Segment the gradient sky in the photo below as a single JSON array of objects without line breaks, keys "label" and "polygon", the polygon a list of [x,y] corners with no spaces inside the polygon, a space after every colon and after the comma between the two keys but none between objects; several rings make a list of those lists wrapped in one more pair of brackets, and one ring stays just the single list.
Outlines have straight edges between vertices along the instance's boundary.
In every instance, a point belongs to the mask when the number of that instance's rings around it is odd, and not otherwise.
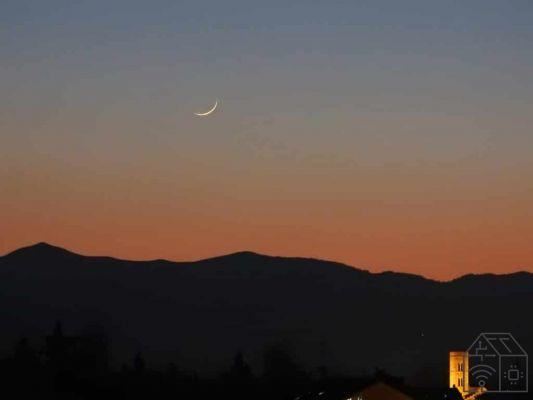
[{"label": "gradient sky", "polygon": [[[138,259],[191,260],[242,250],[289,256],[306,256],[337,260],[374,271],[393,270],[416,273],[442,280],[469,273],[533,270],[533,2],[496,0],[344,1],[335,0],[263,1],[2,0],[0,11],[0,254],[42,240],[83,253]],[[221,102],[218,111],[208,118],[194,117],[193,112],[208,109],[217,97]]]}]

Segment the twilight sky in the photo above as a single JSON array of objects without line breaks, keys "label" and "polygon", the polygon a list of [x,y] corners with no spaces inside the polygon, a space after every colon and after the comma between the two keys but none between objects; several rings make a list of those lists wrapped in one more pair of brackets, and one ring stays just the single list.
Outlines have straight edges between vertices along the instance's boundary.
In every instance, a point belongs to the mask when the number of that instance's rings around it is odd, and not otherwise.
[{"label": "twilight sky", "polygon": [[[0,254],[42,240],[86,254],[111,255],[124,258],[192,260],[246,249],[276,255],[316,257],[341,261],[374,271],[393,269],[445,280],[467,273],[533,270],[533,2],[493,0],[450,1],[314,0],[225,1],[125,0],[1,0],[0,11]],[[192,113],[208,109],[218,97],[220,108],[210,117],[198,118]]]}]

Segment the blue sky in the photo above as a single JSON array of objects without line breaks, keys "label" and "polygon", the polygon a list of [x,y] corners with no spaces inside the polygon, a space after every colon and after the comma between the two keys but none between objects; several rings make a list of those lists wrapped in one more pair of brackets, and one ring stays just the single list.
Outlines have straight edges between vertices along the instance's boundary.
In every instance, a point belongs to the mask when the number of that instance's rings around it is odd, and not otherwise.
[{"label": "blue sky", "polygon": [[[293,248],[275,245],[276,228],[244,223],[238,230],[258,240],[216,244],[215,236],[200,250],[167,253],[168,257],[180,258],[209,255],[240,248],[304,255],[321,248],[305,245],[308,235],[325,232],[330,236],[346,221],[354,229],[339,234],[345,244],[318,251],[312,254],[367,265],[390,265],[409,270],[409,259],[392,253],[390,259],[351,254],[349,237],[360,237],[363,222],[369,230],[387,229],[381,218],[403,212],[379,202],[379,195],[396,196],[420,221],[421,231],[412,233],[410,224],[391,223],[400,240],[416,248],[416,237],[427,235],[446,241],[454,231],[468,231],[481,258],[484,240],[478,232],[492,232],[492,241],[507,235],[501,227],[528,220],[527,199],[533,199],[533,188],[527,182],[532,173],[533,37],[533,3],[529,1],[144,1],[6,1],[0,5],[0,122],[3,149],[0,153],[0,177],[8,191],[2,205],[14,215],[12,224],[23,225],[24,208],[33,207],[30,193],[46,179],[41,201],[54,205],[67,191],[73,211],[86,200],[88,188],[116,187],[123,205],[132,194],[143,200],[160,193],[178,203],[182,189],[189,193],[188,213],[206,213],[194,205],[211,198],[226,205],[212,212],[227,222],[236,216],[231,204],[248,198],[233,198],[236,192],[258,193],[269,201],[270,212],[287,218],[293,200],[335,202],[335,192],[346,203],[333,221],[318,221],[310,228],[297,219],[289,223],[304,236]],[[496,217],[478,216],[466,223],[459,218],[448,230],[439,225],[450,213],[476,215],[474,205],[464,201],[490,199],[490,213],[499,208],[519,210]],[[71,235],[51,233],[43,226],[33,236],[22,232],[0,246],[9,248],[32,239],[63,241]],[[158,256],[178,231],[167,230],[159,245],[134,253],[127,245],[119,244],[115,253],[143,257]],[[207,109],[218,98],[222,103],[213,118],[197,120],[192,113]],[[531,253],[519,244],[512,263],[531,263]],[[359,204],[362,198],[374,203],[364,216],[346,204]],[[60,212],[35,208],[36,215],[51,213],[51,220],[61,219]],[[490,262],[494,269],[510,250],[508,246]],[[516,227],[524,241],[533,236],[532,229]],[[421,210],[436,208],[436,218],[428,222]],[[102,200],[95,198],[84,206],[98,210]],[[149,187],[133,191],[134,177]],[[87,242],[100,228],[94,227],[90,233],[80,232]],[[262,215],[258,205],[250,205],[250,215]],[[403,185],[412,191],[412,197],[397,192]],[[449,262],[459,250],[451,245]],[[183,211],[167,210],[178,219]],[[86,223],[73,216],[74,224]],[[428,260],[412,260],[418,266]],[[35,171],[47,171],[44,178]]]}]

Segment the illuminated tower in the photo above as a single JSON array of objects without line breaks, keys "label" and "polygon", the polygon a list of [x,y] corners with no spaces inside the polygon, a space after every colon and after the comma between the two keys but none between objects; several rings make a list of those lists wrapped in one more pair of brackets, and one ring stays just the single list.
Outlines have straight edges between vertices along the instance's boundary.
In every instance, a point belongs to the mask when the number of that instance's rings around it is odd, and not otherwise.
[{"label": "illuminated tower", "polygon": [[450,388],[456,387],[464,398],[468,394],[470,390],[469,383],[469,372],[468,353],[461,351],[454,351],[449,353],[449,384]]}]

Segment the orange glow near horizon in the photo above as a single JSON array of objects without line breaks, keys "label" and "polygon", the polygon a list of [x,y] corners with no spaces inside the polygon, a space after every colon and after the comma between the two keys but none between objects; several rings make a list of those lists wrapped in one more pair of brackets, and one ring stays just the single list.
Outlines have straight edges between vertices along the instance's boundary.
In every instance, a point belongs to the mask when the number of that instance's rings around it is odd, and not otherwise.
[{"label": "orange glow near horizon", "polygon": [[[506,2],[412,2],[339,2],[300,1],[289,7],[282,1],[256,3],[239,0],[231,7],[219,1],[208,7],[202,2],[123,2],[36,2],[32,7],[13,1],[2,4],[0,64],[0,254],[43,240],[84,254],[100,254],[129,259],[194,260],[245,250],[274,255],[311,257],[337,261],[372,271],[394,270],[446,281],[468,273],[508,273],[520,270],[533,271],[533,23],[533,1],[510,7]],[[216,111],[204,118],[193,115],[219,99]]]},{"label": "orange glow near horizon", "polygon": [[513,193],[509,190],[504,197],[499,191],[509,180],[506,175],[486,177],[452,175],[449,171],[436,170],[419,174],[399,168],[363,171],[357,175],[363,185],[366,179],[365,191],[349,188],[327,177],[301,175],[299,179],[289,173],[280,177],[260,169],[241,175],[229,175],[217,181],[199,167],[182,174],[182,179],[169,186],[173,177],[153,174],[159,178],[139,183],[140,177],[135,170],[121,176],[94,175],[77,171],[76,177],[50,164],[45,168],[3,177],[7,194],[0,199],[0,218],[2,225],[0,252],[5,253],[36,242],[45,241],[86,255],[104,255],[141,260],[163,258],[176,261],[195,260],[237,251],[248,250],[271,255],[311,257],[337,261],[375,272],[389,270],[413,273],[440,280],[447,280],[469,273],[508,273],[520,270],[531,270],[533,231],[533,222],[529,206],[533,200],[531,193]]}]

